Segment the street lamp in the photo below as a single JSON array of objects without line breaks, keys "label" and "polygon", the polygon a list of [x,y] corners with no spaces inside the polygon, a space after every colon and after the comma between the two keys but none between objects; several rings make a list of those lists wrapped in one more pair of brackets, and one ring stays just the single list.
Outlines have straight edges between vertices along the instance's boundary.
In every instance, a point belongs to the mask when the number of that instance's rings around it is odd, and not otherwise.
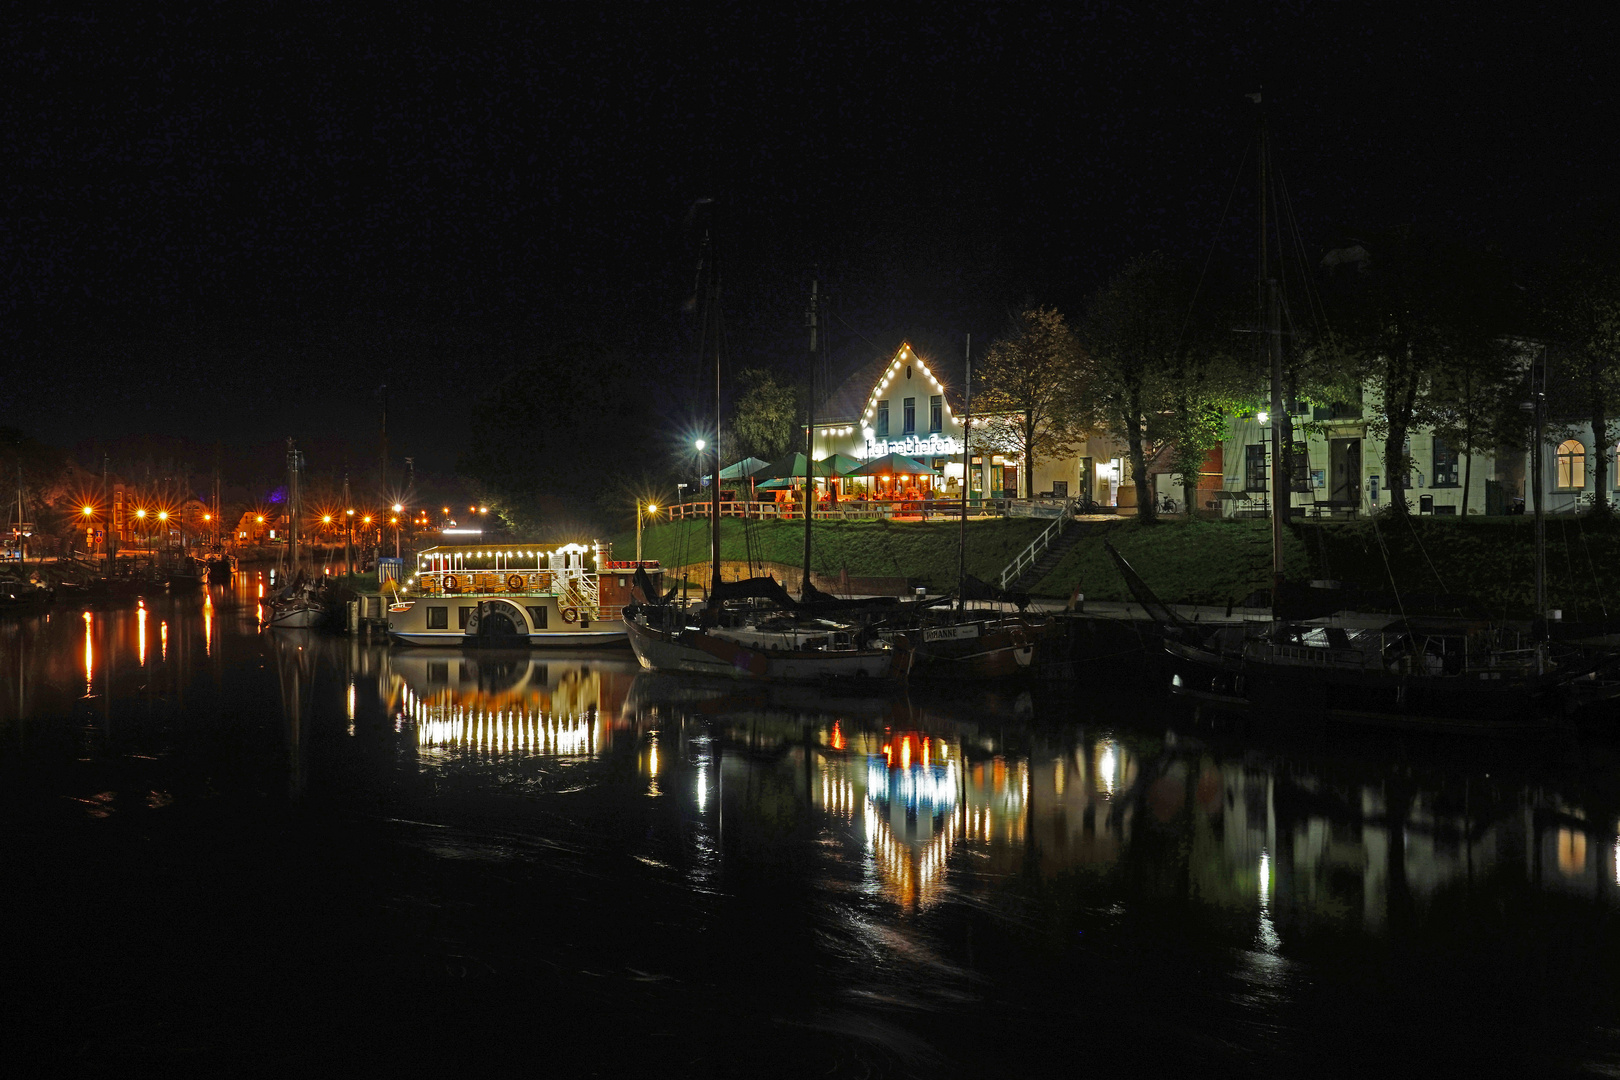
[{"label": "street lamp", "polygon": [[[638,499],[637,508],[637,556],[636,560],[639,568],[642,561],[642,505]],[[659,507],[655,504],[647,504],[645,509],[648,514],[656,515]]]}]

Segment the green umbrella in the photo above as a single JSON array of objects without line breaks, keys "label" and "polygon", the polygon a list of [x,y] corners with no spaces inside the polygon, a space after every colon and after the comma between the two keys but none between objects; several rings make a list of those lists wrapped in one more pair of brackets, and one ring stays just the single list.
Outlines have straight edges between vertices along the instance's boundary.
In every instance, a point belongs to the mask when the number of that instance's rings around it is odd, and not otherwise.
[{"label": "green umbrella", "polygon": [[[844,453],[836,453],[817,462],[817,475],[830,475],[840,477],[849,475],[861,466],[861,462],[857,459]],[[823,473],[823,469],[829,470]]]},{"label": "green umbrella", "polygon": [[848,474],[854,476],[897,475],[941,475],[938,471],[914,459],[898,454],[891,453],[879,458],[873,459]]},{"label": "green umbrella", "polygon": [[[789,478],[802,478],[805,474],[806,459],[804,453],[796,452],[779,459],[753,475],[756,482],[760,481]],[[814,475],[823,477],[833,475],[825,462],[818,462],[815,467]]]}]

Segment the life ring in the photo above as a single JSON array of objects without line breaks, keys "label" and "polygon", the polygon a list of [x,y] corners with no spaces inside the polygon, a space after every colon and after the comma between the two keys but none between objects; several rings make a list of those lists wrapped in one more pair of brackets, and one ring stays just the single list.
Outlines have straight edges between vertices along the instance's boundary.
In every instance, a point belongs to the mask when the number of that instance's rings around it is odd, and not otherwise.
[{"label": "life ring", "polygon": [[446,592],[455,592],[459,587],[458,580],[454,574],[447,574],[444,578],[444,588]]},{"label": "life ring", "polygon": [[579,613],[574,607],[566,607],[561,610],[561,616],[565,622],[572,624],[578,622],[579,618]]},{"label": "life ring", "polygon": [[521,591],[524,587],[524,580],[521,574],[511,574],[507,580],[508,588],[513,591]]}]

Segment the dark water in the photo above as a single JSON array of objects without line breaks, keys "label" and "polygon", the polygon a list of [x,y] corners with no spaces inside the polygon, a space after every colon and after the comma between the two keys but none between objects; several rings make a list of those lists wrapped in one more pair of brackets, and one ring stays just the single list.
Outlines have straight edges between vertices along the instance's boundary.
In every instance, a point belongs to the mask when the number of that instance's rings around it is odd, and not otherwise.
[{"label": "dark water", "polygon": [[1620,1070],[1620,782],[1604,742],[1477,744],[1216,729],[1131,692],[1128,671],[1102,670],[1080,688],[843,699],[808,690],[745,691],[638,674],[628,653],[597,657],[412,650],[258,627],[255,576],[231,588],[119,610],[69,610],[0,623],[0,730],[5,1000],[8,1055],[80,1069],[434,1069],[606,1075],[980,1076],[1025,1067],[1076,1074],[1611,1075]]}]

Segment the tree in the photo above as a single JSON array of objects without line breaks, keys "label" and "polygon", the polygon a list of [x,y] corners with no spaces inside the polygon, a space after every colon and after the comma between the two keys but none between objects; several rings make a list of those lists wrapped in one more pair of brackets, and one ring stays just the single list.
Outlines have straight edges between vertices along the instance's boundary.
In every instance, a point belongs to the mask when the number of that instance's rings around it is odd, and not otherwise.
[{"label": "tree", "polygon": [[1031,307],[1014,316],[1005,336],[993,343],[975,373],[982,386],[974,402],[974,413],[1002,417],[980,429],[986,443],[1004,451],[1023,456],[1026,492],[1033,492],[1035,460],[1059,456],[1071,452],[1084,431],[1076,406],[1076,381],[1080,372],[1080,352],[1076,338],[1060,312],[1053,308]]},{"label": "tree", "polygon": [[750,368],[739,372],[736,377],[738,392],[735,399],[731,426],[735,440],[727,444],[734,448],[739,459],[751,455],[767,461],[774,461],[788,452],[795,442],[795,434],[800,424],[798,393],[794,388],[780,381],[774,373],[766,370]]},{"label": "tree", "polygon": [[[1197,447],[1208,442],[1209,403],[1198,393],[1197,366],[1187,354],[1184,332],[1191,293],[1183,268],[1157,253],[1135,258],[1090,300],[1079,334],[1087,367],[1079,388],[1084,411],[1097,424],[1127,442],[1139,519],[1150,522],[1157,519],[1148,467],[1166,433],[1163,418],[1172,414],[1181,418],[1181,434],[1187,439],[1186,460],[1177,463],[1185,480],[1189,470],[1195,473],[1203,459]],[[1197,462],[1186,465],[1196,453]]]},{"label": "tree", "polygon": [[1505,269],[1499,260],[1408,228],[1377,232],[1363,242],[1331,252],[1323,263],[1329,270],[1330,286],[1325,292],[1332,325],[1307,351],[1322,394],[1343,401],[1356,400],[1365,388],[1378,400],[1367,420],[1368,436],[1383,439],[1385,479],[1392,507],[1401,514],[1409,511],[1405,496],[1411,464],[1406,444],[1411,430],[1423,423],[1467,429],[1475,442],[1484,435],[1448,398],[1456,369],[1470,367],[1481,384],[1477,391],[1475,423],[1484,415],[1489,391],[1483,372],[1492,367],[1493,340],[1502,334],[1507,292]]},{"label": "tree", "polygon": [[1607,261],[1585,260],[1571,264],[1549,283],[1542,306],[1554,346],[1549,352],[1549,386],[1557,386],[1563,400],[1554,402],[1555,410],[1588,418],[1595,442],[1589,455],[1595,486],[1593,513],[1609,514],[1607,469],[1610,450],[1615,445],[1614,430],[1616,413],[1620,411],[1620,268]]}]

